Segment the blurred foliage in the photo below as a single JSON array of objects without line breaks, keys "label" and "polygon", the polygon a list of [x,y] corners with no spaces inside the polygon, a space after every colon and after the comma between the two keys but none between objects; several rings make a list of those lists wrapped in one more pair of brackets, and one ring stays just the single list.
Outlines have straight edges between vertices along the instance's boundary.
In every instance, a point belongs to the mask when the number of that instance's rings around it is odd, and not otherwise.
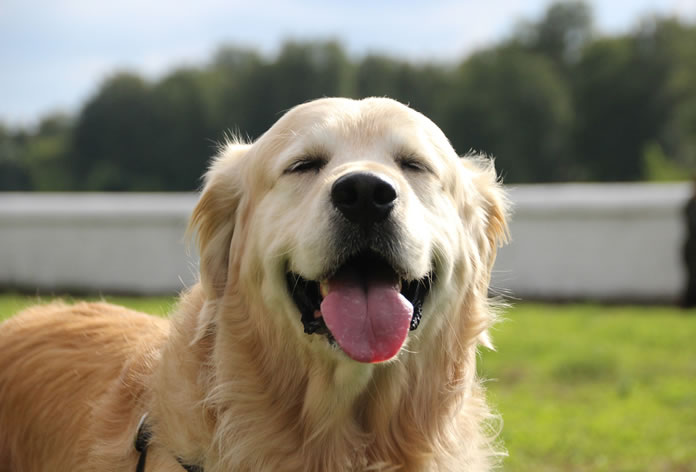
[{"label": "blurred foliage", "polygon": [[497,156],[497,166],[508,182],[520,182],[572,180],[574,171],[567,147],[572,123],[572,111],[569,91],[550,60],[545,56],[516,47],[505,46],[475,54],[455,72],[455,85],[449,94],[449,99],[445,106],[442,127],[460,153],[471,149]]},{"label": "blurred foliage", "polygon": [[651,142],[645,147],[643,155],[643,173],[650,181],[663,181],[668,182],[683,179],[689,175],[687,169],[682,167],[676,162],[668,158],[665,154],[661,146],[656,142]]},{"label": "blurred foliage", "polygon": [[127,72],[117,73],[105,80],[76,116],[48,116],[34,129],[10,129],[0,123],[0,190],[31,190],[182,191],[196,189],[210,157],[228,132],[256,139],[288,108],[322,96],[391,96],[426,114],[443,129],[461,155],[472,150],[494,156],[506,182],[684,180],[696,169],[696,36],[696,26],[673,18],[647,17],[627,34],[607,37],[596,34],[591,7],[580,0],[553,3],[538,20],[520,22],[511,36],[454,64],[412,63],[380,54],[351,59],[337,41],[287,42],[275,57],[265,57],[253,50],[229,46],[221,48],[204,67],[176,70],[155,82]]}]

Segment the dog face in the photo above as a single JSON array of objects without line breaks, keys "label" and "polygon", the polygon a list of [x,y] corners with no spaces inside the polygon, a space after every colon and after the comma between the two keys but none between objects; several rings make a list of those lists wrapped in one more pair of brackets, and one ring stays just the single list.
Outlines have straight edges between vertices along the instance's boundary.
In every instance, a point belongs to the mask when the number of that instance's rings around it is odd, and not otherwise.
[{"label": "dog face", "polygon": [[201,259],[201,279],[209,298],[244,297],[248,305],[265,306],[259,322],[266,328],[273,326],[322,355],[374,364],[394,358],[408,345],[410,351],[419,351],[438,332],[458,326],[467,297],[485,298],[496,247],[505,234],[505,204],[492,167],[481,160],[458,157],[440,130],[426,117],[394,101],[377,97],[359,101],[332,98],[315,101],[293,108],[252,145],[229,143],[208,172],[203,195],[194,213],[193,224],[197,229]]}]

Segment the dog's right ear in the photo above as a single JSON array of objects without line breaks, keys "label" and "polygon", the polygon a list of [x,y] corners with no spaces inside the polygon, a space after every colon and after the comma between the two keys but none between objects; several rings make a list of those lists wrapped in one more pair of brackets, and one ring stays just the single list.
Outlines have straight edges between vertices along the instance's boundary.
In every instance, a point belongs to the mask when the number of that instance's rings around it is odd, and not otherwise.
[{"label": "dog's right ear", "polygon": [[193,212],[188,229],[189,234],[194,233],[200,259],[200,279],[207,298],[214,299],[222,296],[226,287],[230,256],[230,249],[236,223],[238,209],[242,196],[243,178],[241,170],[244,157],[251,145],[231,141],[225,145],[220,153],[214,160],[206,175],[202,194]]}]

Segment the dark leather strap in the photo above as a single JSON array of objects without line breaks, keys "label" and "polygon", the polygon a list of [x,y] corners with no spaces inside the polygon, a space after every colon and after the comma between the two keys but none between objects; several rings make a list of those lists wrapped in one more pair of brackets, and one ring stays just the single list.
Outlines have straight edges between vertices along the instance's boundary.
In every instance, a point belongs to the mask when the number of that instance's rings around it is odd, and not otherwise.
[{"label": "dark leather strap", "polygon": [[[152,434],[147,421],[148,414],[146,412],[142,417],[139,423],[134,444],[135,448],[140,454],[136,468],[136,472],[145,472],[145,466],[148,448],[152,438]],[[178,456],[177,459],[178,463],[188,472],[204,472],[204,470],[201,466],[185,464]]]},{"label": "dark leather strap", "polygon": [[204,470],[201,466],[185,464],[180,458],[177,458],[177,460],[182,467],[188,472],[204,472]]}]

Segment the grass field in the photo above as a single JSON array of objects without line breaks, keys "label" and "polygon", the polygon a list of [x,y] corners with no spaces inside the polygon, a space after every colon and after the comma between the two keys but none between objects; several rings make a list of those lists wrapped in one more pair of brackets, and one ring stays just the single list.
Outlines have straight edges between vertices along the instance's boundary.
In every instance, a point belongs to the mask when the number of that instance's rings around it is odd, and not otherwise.
[{"label": "grass field", "polygon": [[[594,305],[561,305],[520,304],[505,313],[506,320],[495,328],[493,335],[498,352],[481,352],[480,369],[487,382],[489,400],[504,418],[502,437],[509,454],[504,464],[504,471],[679,471],[696,471],[696,311],[686,312],[671,308],[639,307],[609,307]],[[135,298],[105,297],[110,301],[153,313],[166,313],[174,301],[170,298]],[[0,294],[0,320],[25,306],[37,302],[36,298]]]}]

